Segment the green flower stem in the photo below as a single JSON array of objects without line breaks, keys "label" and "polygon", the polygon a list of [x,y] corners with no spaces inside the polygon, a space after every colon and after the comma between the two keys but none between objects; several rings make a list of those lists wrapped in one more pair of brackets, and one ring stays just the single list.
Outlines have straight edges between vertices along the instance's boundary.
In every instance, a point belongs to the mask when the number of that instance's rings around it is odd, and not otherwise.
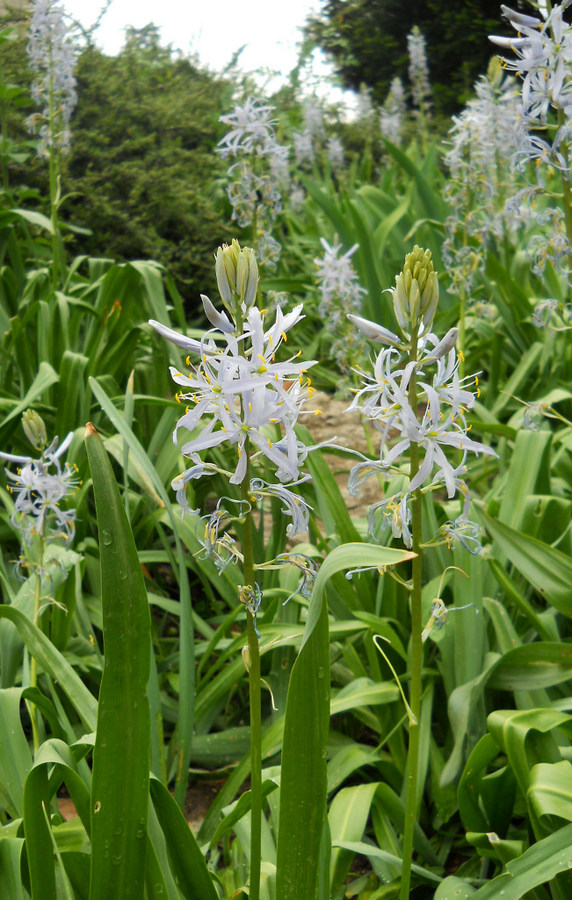
[{"label": "green flower stem", "polygon": [[[65,269],[65,256],[59,221],[60,189],[60,176],[59,153],[56,147],[56,142],[52,139],[52,145],[49,149],[48,155],[49,159],[50,217],[52,228],[52,280],[55,288],[60,287]],[[53,139],[58,126],[56,109],[54,103],[52,86],[50,86],[49,97],[49,129]]]},{"label": "green flower stem", "polygon": [[[249,662],[250,746],[251,774],[251,823],[249,900],[259,900],[260,892],[262,799],[261,709],[260,652],[258,637],[256,633],[254,616],[246,610]],[[255,588],[255,580],[252,523],[251,515],[246,514],[242,535],[242,549],[244,560],[244,584]],[[250,466],[248,462],[245,478],[242,483],[242,499],[249,501]],[[249,454],[248,439],[245,443],[245,453]]]},{"label": "green flower stem", "polygon": [[[410,888],[414,828],[418,813],[417,792],[419,743],[419,726],[422,684],[422,669],[423,647],[421,636],[423,627],[421,601],[422,587],[422,495],[419,489],[414,492],[412,506],[412,550],[417,554],[412,561],[411,622],[410,695],[410,708],[415,721],[410,721],[407,763],[406,802],[402,854],[403,859],[400,892],[400,900],[408,900]],[[417,474],[419,467],[419,448],[413,441],[410,447],[410,479]],[[409,387],[409,403],[415,413],[418,404],[416,375],[413,371]],[[417,360],[417,334],[413,333],[411,341],[410,361]]]}]

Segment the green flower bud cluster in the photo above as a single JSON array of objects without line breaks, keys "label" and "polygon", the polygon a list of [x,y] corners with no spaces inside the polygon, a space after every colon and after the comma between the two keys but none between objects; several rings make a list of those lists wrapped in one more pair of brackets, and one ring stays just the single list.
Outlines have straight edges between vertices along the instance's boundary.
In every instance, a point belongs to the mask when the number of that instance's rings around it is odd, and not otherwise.
[{"label": "green flower bud cluster", "polygon": [[218,286],[221,298],[226,308],[235,319],[242,318],[255,303],[259,281],[257,261],[254,250],[250,248],[241,248],[237,240],[233,239],[232,244],[219,247],[217,251],[215,269]]},{"label": "green flower bud cluster", "polygon": [[48,442],[46,428],[43,420],[39,414],[32,410],[27,410],[23,413],[22,420],[22,427],[27,438],[34,447],[39,451],[43,451]]},{"label": "green flower bud cluster", "polygon": [[402,332],[408,337],[414,334],[430,330],[435,314],[438,302],[439,290],[437,274],[434,270],[430,250],[424,251],[416,245],[411,253],[407,254],[402,272],[396,278],[396,286],[392,291],[395,314]]}]

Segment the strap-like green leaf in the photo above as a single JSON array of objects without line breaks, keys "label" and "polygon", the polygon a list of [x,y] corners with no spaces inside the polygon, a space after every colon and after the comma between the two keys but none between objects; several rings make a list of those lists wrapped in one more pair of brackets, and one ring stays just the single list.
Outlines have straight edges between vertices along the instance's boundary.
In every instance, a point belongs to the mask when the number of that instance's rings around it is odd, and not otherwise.
[{"label": "strap-like green leaf", "polygon": [[149,675],[150,620],[146,590],[135,545],[110,462],[100,437],[92,426],[86,427],[86,445],[95,494],[100,547],[103,621],[105,663],[100,691],[91,798],[92,857],[89,900],[143,900],[144,882],[149,787],[150,717],[146,692]]}]

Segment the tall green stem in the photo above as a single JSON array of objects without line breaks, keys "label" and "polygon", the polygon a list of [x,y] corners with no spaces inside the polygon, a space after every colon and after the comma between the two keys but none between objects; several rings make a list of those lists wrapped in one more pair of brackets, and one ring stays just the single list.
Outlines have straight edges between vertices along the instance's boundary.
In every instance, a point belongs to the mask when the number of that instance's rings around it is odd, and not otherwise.
[{"label": "tall green stem", "polygon": [[[249,900],[259,900],[260,890],[262,795],[261,713],[260,651],[258,637],[256,633],[254,616],[246,610],[249,659],[250,748],[251,774],[251,823]],[[252,517],[246,514],[242,535],[242,551],[244,559],[244,584],[255,589],[255,580],[252,523]],[[242,498],[248,502],[249,498],[250,467],[248,462],[245,477],[242,484]],[[245,453],[249,454],[248,439],[245,444]]]},{"label": "tall green stem", "polygon": [[[421,606],[422,588],[422,497],[421,490],[414,491],[412,506],[412,550],[417,554],[412,561],[411,624],[410,685],[410,705],[413,717],[409,727],[409,742],[407,762],[406,803],[402,855],[403,862],[400,895],[400,900],[408,900],[410,888],[414,828],[418,813],[417,793],[419,742],[419,727],[422,679],[422,659],[423,655],[422,632],[422,610]],[[419,450],[417,444],[412,442],[410,448],[410,479],[417,474],[419,467]],[[416,412],[418,403],[416,374],[414,370],[409,385],[409,403],[412,410]],[[411,341],[410,361],[417,360],[417,335],[413,333]]]},{"label": "tall green stem", "polygon": [[59,221],[59,207],[61,198],[60,183],[60,157],[57,142],[58,115],[54,99],[54,93],[52,80],[53,76],[50,76],[49,105],[49,129],[51,136],[51,145],[48,152],[49,160],[50,217],[52,229],[52,281],[54,288],[60,287],[65,267],[65,256]]}]

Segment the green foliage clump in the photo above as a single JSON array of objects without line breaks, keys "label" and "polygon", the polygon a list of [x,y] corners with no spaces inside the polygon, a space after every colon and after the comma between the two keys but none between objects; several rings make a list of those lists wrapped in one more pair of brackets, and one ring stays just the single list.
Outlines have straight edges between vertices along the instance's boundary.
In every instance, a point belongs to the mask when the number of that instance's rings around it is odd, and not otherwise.
[{"label": "green foliage clump", "polygon": [[154,258],[167,267],[182,287],[187,298],[198,299],[199,290],[208,291],[212,276],[212,251],[229,235],[221,213],[223,206],[222,189],[216,178],[223,171],[217,160],[218,117],[229,102],[229,84],[195,67],[188,59],[174,57],[170,50],[160,47],[155,32],[146,36],[141,32],[133,32],[118,57],[108,57],[91,47],[79,57],[77,71],[79,103],[73,122],[73,142],[66,187],[76,195],[68,206],[68,216],[75,224],[92,229],[92,234],[76,239],[75,250],[92,255],[109,255],[119,260]]}]

